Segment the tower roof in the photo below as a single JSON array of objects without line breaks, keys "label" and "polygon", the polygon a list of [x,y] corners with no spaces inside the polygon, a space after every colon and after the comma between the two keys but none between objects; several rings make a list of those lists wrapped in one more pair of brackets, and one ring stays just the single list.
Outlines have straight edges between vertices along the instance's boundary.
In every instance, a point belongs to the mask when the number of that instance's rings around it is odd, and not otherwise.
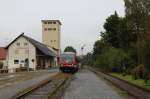
[{"label": "tower roof", "polygon": [[62,25],[60,21],[61,20],[40,20],[43,22],[57,22],[61,25]]}]

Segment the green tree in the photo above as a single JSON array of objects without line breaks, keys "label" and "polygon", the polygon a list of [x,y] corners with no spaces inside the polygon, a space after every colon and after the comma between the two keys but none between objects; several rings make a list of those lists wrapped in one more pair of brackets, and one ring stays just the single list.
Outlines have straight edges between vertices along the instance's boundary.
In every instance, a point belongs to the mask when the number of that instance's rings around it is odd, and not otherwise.
[{"label": "green tree", "polygon": [[64,52],[72,52],[76,53],[76,49],[71,46],[67,46],[64,50]]},{"label": "green tree", "polygon": [[98,57],[98,55],[100,55],[101,54],[103,49],[106,45],[103,41],[104,40],[97,40],[94,45],[93,52],[94,59]]},{"label": "green tree", "polygon": [[137,46],[138,62],[139,64],[143,64],[144,62],[144,58],[143,54],[144,48],[144,44],[148,38],[149,40],[150,38],[149,39],[150,35],[150,22],[149,24],[150,18],[150,1],[148,0],[124,0],[125,2],[126,13],[126,17],[128,21],[128,29],[129,29],[131,33],[135,33],[137,38]]},{"label": "green tree", "polygon": [[118,40],[118,35],[117,35],[119,31],[118,30],[119,26],[118,28],[119,21],[119,18],[117,13],[115,12],[116,13],[107,18],[105,23],[104,26],[105,32],[101,32],[101,36],[103,37],[104,41],[111,45],[111,46],[118,47],[119,47]]},{"label": "green tree", "polygon": [[114,14],[107,18],[105,23],[104,26],[105,31],[103,32],[101,32],[101,34],[103,41],[113,47],[118,48],[128,49],[129,46],[130,48],[130,43],[133,41],[135,41],[135,37],[132,36],[135,34],[130,33],[127,28],[127,19],[125,18],[119,17],[116,11]]}]

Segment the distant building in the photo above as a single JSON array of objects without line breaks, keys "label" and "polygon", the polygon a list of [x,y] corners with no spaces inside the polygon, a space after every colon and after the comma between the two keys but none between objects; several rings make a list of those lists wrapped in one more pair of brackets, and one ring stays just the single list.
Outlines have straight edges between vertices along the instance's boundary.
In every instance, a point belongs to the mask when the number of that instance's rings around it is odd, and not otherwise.
[{"label": "distant building", "polygon": [[61,26],[61,22],[58,20],[42,20],[42,36],[43,44],[47,45],[48,46],[57,50],[60,50],[60,38]]},{"label": "distant building", "polygon": [[45,69],[49,67],[53,66],[55,57],[56,57],[56,55],[54,51],[50,49],[45,45],[27,36],[26,37],[23,33],[20,35],[7,46],[6,49],[8,49],[7,60],[9,72],[13,72],[17,70],[25,68],[27,69],[34,70],[41,69]]},{"label": "distant building", "polygon": [[7,68],[6,65],[7,67],[6,59],[7,51],[4,47],[0,47],[0,69],[6,69]]}]

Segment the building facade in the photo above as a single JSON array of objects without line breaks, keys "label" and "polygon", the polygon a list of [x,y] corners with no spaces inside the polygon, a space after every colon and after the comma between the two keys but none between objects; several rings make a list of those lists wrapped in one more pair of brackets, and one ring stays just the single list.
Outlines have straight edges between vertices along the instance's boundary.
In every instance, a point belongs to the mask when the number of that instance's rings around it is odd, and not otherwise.
[{"label": "building facade", "polygon": [[9,72],[15,72],[18,68],[18,70],[23,69],[32,70],[43,69],[53,66],[53,64],[55,57],[56,57],[55,52],[54,52],[51,50],[45,45],[31,38],[26,36],[23,34],[20,35],[7,46],[6,48],[8,51],[7,58],[8,68]]},{"label": "building facade", "polygon": [[60,35],[61,31],[61,22],[58,20],[42,20],[42,36],[43,44],[44,44],[50,47],[55,49],[60,50],[60,40],[61,38],[60,37],[61,33]]}]

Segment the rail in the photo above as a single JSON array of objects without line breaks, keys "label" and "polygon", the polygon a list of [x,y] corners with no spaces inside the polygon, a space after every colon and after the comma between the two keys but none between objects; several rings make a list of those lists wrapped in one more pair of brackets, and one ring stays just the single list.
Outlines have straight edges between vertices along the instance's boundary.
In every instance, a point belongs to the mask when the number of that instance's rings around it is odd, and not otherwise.
[{"label": "rail", "polygon": [[71,76],[72,75],[60,73],[59,74],[55,76],[48,80],[43,81],[40,83],[29,88],[27,88],[27,89],[12,97],[12,99],[34,99],[32,98],[37,99],[39,99],[40,96],[40,99],[47,99],[51,98],[50,99],[54,96],[55,96],[56,92],[58,91],[60,87],[64,85],[66,82]]}]

